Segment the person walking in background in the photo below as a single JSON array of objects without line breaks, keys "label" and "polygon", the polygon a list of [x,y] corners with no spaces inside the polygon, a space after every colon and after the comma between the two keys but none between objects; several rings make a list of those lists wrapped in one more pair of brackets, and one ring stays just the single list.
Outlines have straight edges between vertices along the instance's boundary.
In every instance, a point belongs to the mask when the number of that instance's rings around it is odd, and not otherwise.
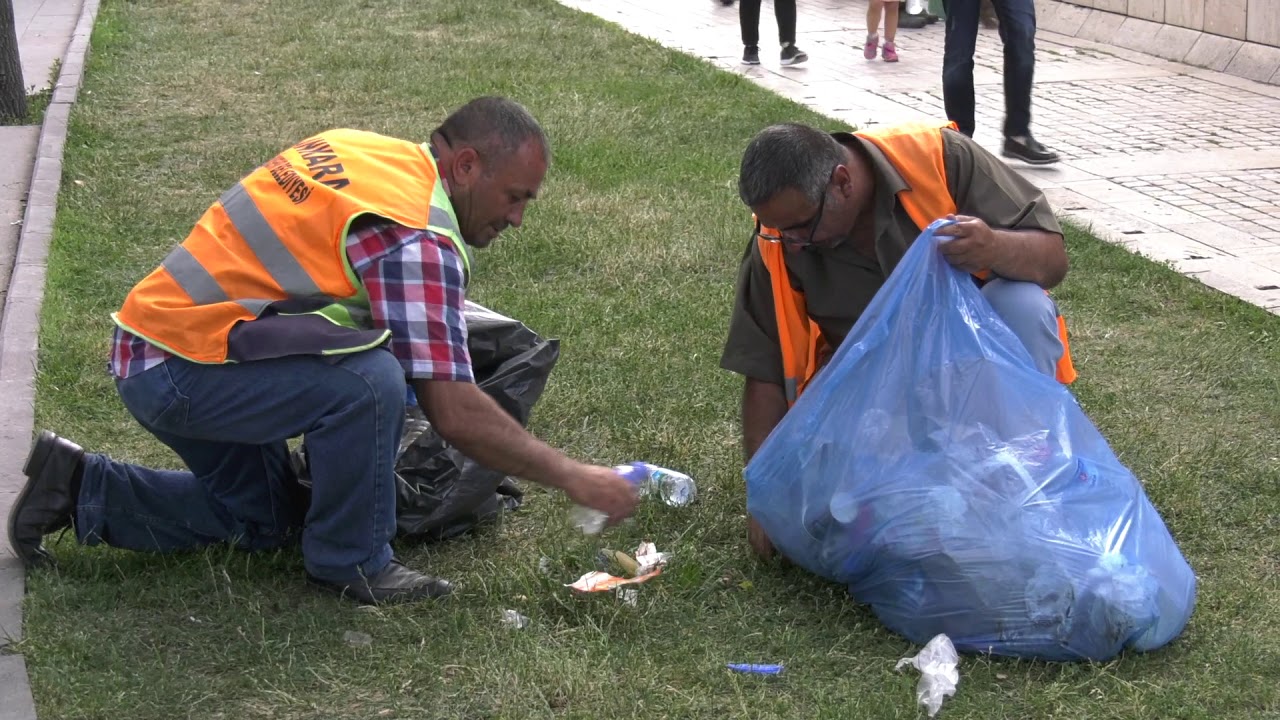
[{"label": "person walking in background", "polygon": [[906,29],[920,29],[937,22],[939,17],[929,12],[923,0],[906,0],[898,2],[897,15],[899,28]]},{"label": "person walking in background", "polygon": [[[782,66],[791,66],[805,62],[809,57],[795,45],[797,18],[796,0],[775,0],[774,7],[781,47],[780,62]],[[759,23],[762,0],[741,0],[739,7],[739,15],[742,40],[744,47],[742,63],[748,65],[760,65],[759,52]],[[732,4],[732,0],[727,1],[722,4]]]},{"label": "person walking in background", "polygon": [[981,0],[980,18],[982,26],[989,29],[998,29],[999,23],[992,0]]},{"label": "person walking in background", "polygon": [[896,0],[869,0],[867,15],[867,35],[864,47],[864,58],[868,60],[874,60],[877,54],[877,49],[881,49],[879,36],[877,32],[883,15],[884,21],[884,43],[882,49],[882,57],[885,62],[895,62],[899,60],[895,44],[895,38],[899,20],[898,7],[890,9],[886,6],[892,5],[900,7],[901,3]]},{"label": "person walking in background", "polygon": [[[995,0],[994,6],[1004,47],[1004,90],[1006,111],[1003,132],[1005,138],[1002,155],[1036,165],[1054,164],[1060,157],[1036,141],[1030,131],[1036,24],[1034,0]],[[946,113],[964,135],[972,137],[975,131],[974,57],[981,13],[981,0],[943,0],[946,33],[943,66],[943,92]]]}]

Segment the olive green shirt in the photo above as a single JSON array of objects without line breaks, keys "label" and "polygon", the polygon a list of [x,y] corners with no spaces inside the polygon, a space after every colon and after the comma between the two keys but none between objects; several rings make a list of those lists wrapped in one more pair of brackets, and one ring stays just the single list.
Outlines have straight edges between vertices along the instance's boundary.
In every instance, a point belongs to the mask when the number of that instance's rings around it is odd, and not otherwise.
[{"label": "olive green shirt", "polygon": [[[847,133],[834,133],[834,137],[844,145],[861,148],[870,159],[875,182],[874,207],[875,259],[857,251],[858,242],[847,240],[832,247],[809,247],[797,252],[783,253],[792,287],[804,293],[808,313],[834,348],[839,346],[920,231],[896,197],[899,191],[909,188],[901,176],[874,144]],[[1041,230],[1061,234],[1061,228],[1041,191],[965,135],[949,130],[943,130],[943,151],[948,185],[959,214],[979,217],[993,228]],[[783,384],[783,370],[771,280],[754,238],[743,255],[728,336],[721,359],[721,368],[758,380]]]}]

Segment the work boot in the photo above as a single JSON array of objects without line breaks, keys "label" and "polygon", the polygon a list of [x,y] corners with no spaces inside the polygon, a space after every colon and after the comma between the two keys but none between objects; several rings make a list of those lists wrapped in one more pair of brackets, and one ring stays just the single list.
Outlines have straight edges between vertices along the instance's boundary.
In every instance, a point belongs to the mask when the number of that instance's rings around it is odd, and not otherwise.
[{"label": "work boot", "polygon": [[53,563],[52,555],[41,545],[44,535],[72,526],[83,475],[83,462],[84,450],[77,445],[46,430],[37,438],[23,468],[23,473],[28,479],[10,512],[8,530],[10,543],[15,553],[28,569]]},{"label": "work boot", "polygon": [[373,576],[348,583],[338,583],[322,580],[308,574],[308,581],[321,588],[366,605],[395,604],[444,597],[452,593],[453,585],[449,581],[420,573],[408,568],[393,557],[388,566]]}]

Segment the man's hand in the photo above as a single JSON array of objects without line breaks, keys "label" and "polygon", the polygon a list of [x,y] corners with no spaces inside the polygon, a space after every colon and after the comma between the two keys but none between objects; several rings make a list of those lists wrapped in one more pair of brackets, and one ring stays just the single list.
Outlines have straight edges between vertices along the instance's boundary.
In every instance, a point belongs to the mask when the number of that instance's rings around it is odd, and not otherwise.
[{"label": "man's hand", "polygon": [[632,515],[638,501],[637,489],[610,468],[588,465],[574,460],[534,438],[490,397],[472,383],[417,380],[415,386],[420,404],[428,419],[441,437],[470,458],[491,469],[564,491],[574,502],[608,514],[610,525]]},{"label": "man's hand", "polygon": [[956,223],[939,229],[936,234],[947,238],[937,245],[947,261],[954,266],[973,275],[987,270],[995,275],[1010,280],[1032,282],[1050,290],[1063,280],[1069,268],[1062,235],[1035,229],[1016,230],[992,228],[982,219],[963,215],[950,215],[946,217]]},{"label": "man's hand", "polygon": [[752,516],[748,515],[748,539],[753,552],[762,559],[767,560],[771,559],[775,553],[774,546],[761,526]]},{"label": "man's hand", "polygon": [[577,504],[605,513],[608,517],[608,525],[612,526],[633,514],[638,502],[638,491],[636,487],[612,469],[607,467],[578,464],[576,470],[565,479],[561,487],[568,496]]},{"label": "man's hand", "polygon": [[983,220],[977,217],[961,215],[948,215],[947,219],[956,223],[936,230],[936,235],[951,238],[939,243],[939,248],[946,260],[954,266],[971,274],[986,270],[991,270],[1001,262],[1003,255],[1000,241],[995,231]]}]

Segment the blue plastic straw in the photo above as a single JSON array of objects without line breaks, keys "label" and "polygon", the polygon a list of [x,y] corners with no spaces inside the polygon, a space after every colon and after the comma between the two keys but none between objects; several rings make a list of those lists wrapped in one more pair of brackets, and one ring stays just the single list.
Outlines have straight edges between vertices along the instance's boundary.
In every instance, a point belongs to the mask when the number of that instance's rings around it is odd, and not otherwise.
[{"label": "blue plastic straw", "polygon": [[739,672],[769,675],[775,675],[780,674],[783,670],[783,665],[777,664],[740,664],[730,663],[726,666],[732,670]]}]

